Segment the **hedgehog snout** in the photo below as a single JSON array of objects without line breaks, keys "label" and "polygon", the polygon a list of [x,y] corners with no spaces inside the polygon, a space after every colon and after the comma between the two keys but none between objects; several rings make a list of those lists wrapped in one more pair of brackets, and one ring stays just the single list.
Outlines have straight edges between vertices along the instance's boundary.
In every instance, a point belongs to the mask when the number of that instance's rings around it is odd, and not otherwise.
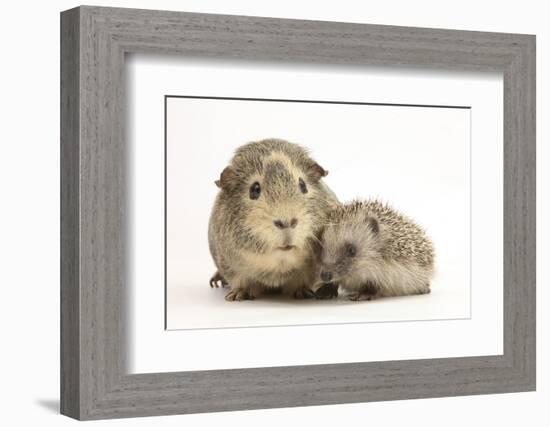
[{"label": "hedgehog snout", "polygon": [[321,279],[323,282],[328,283],[332,281],[333,277],[333,276],[332,272],[324,270],[322,270],[320,274]]}]

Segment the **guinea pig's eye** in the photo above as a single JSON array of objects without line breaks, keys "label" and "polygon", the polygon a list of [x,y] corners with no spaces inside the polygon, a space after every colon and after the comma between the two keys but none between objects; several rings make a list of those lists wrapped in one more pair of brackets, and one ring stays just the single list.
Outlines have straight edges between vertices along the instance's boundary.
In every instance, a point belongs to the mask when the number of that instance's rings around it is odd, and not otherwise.
[{"label": "guinea pig's eye", "polygon": [[356,248],[353,244],[349,243],[345,245],[345,249],[346,255],[350,257],[354,257],[356,254]]},{"label": "guinea pig's eye", "polygon": [[299,187],[302,193],[304,194],[308,193],[307,185],[306,184],[302,178],[299,178]]},{"label": "guinea pig's eye", "polygon": [[258,182],[254,182],[251,186],[249,192],[250,198],[254,200],[258,199],[260,195],[261,190],[260,185]]}]

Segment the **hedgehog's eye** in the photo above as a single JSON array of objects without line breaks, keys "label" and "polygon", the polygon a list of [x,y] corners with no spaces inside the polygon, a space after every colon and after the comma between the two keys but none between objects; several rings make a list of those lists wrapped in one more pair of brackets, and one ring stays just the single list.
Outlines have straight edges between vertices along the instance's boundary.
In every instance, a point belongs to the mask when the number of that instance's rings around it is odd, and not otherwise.
[{"label": "hedgehog's eye", "polygon": [[304,194],[308,193],[307,185],[306,184],[302,178],[299,178],[299,187],[302,193]]},{"label": "hedgehog's eye", "polygon": [[345,246],[345,251],[347,256],[352,257],[354,257],[356,254],[356,248],[353,244],[349,243],[348,242]]},{"label": "hedgehog's eye", "polygon": [[254,200],[258,199],[260,195],[261,189],[260,185],[258,182],[254,182],[251,186],[249,192],[250,198]]}]

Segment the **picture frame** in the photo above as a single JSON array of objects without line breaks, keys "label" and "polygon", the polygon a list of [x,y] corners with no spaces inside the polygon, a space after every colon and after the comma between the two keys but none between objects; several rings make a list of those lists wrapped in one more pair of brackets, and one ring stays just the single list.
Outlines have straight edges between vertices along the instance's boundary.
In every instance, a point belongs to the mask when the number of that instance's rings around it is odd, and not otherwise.
[{"label": "picture frame", "polygon": [[[80,420],[208,412],[527,391],[536,390],[535,185],[535,36],[529,35],[281,19],[83,6],[61,12],[61,413]],[[126,287],[128,270],[126,209],[127,158],[125,154],[124,67],[125,54],[138,52],[220,58],[279,60],[318,64],[403,66],[458,70],[483,70],[503,72],[504,85],[504,255],[503,355],[489,356],[221,370],[138,374],[126,374]]]}]

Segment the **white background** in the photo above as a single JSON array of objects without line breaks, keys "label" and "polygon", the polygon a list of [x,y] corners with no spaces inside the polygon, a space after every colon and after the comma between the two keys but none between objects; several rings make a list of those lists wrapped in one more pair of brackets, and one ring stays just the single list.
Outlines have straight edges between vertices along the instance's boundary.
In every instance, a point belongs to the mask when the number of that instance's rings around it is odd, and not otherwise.
[{"label": "white background", "polygon": [[[3,298],[1,311],[3,340],[0,358],[5,369],[1,380],[2,423],[8,425],[68,425],[75,422],[58,415],[59,353],[59,154],[58,145],[59,131],[58,112],[59,90],[59,11],[77,5],[71,1],[7,3],[2,12],[6,18],[1,29],[4,47],[0,86],[2,115],[0,169],[2,208],[0,212]],[[370,425],[457,426],[474,423],[489,423],[502,426],[547,425],[550,378],[546,362],[550,337],[547,329],[549,296],[543,285],[548,279],[547,259],[548,229],[541,219],[548,214],[549,187],[546,173],[541,166],[550,162],[548,151],[541,142],[548,139],[548,125],[542,120],[550,114],[548,86],[545,76],[550,73],[548,42],[550,34],[543,2],[464,1],[448,3],[434,1],[366,3],[343,0],[336,2],[291,1],[263,2],[236,0],[229,2],[219,1],[159,1],[98,1],[97,4],[120,6],[342,21],[494,31],[537,33],[538,153],[538,291],[538,392],[345,405],[137,419],[102,422],[111,425],[168,425],[209,426],[213,425],[268,426],[306,422],[329,426],[344,422],[348,425]]]},{"label": "white background", "polygon": [[[470,317],[470,109],[341,104],[171,98],[167,102],[167,181],[167,328],[175,329],[288,325],[401,320],[453,319]],[[212,291],[206,283],[216,269],[209,252],[207,237],[208,220],[218,188],[213,183],[238,146],[246,142],[275,136],[305,145],[320,164],[331,172],[324,180],[343,202],[355,198],[380,197],[424,226],[435,245],[437,273],[433,281],[431,294],[403,298],[381,299],[368,303],[357,304],[349,301],[296,301],[286,298],[261,298],[251,302],[230,304],[223,299],[226,290]],[[330,83],[330,76],[322,75],[322,86],[309,73],[287,72],[277,80],[268,70],[269,78],[255,75],[258,81],[270,81],[273,93],[281,86],[294,90],[306,86],[315,87],[314,94],[319,100],[324,86],[338,87],[342,98],[350,96],[340,84]],[[354,88],[354,96],[371,100],[370,86],[383,86],[377,79],[355,74],[355,79],[343,75],[337,81]],[[493,87],[498,99],[502,89],[500,76],[491,75],[495,81],[484,75],[482,81]],[[384,86],[406,99],[410,97],[390,81]],[[231,70],[219,70],[227,85]],[[496,101],[495,112],[502,112],[502,104]],[[162,145],[160,139],[154,145],[148,137],[150,147]],[[500,168],[501,155],[493,156]],[[236,94],[236,84],[228,84]],[[484,173],[490,166],[484,161]],[[368,84],[354,83],[360,79]],[[430,92],[423,87],[417,91]],[[177,74],[186,73],[184,67]]]},{"label": "white background", "polygon": [[[129,371],[134,373],[239,368],[502,354],[502,81],[496,73],[464,73],[370,67],[352,71],[338,67],[297,67],[249,62],[195,61],[138,55],[127,61],[131,180],[131,202],[130,310]],[[394,157],[393,166],[379,159],[378,165],[355,153],[356,162],[345,158],[346,151],[355,151],[364,145],[359,141],[337,141],[341,151],[335,154],[330,136],[336,140],[343,132],[336,126],[322,129],[322,138],[308,126],[307,117],[315,106],[295,113],[302,120],[285,119],[282,127],[243,111],[252,123],[243,125],[232,115],[242,107],[234,106],[214,114],[192,107],[175,113],[173,100],[169,100],[169,201],[169,217],[178,216],[172,224],[192,223],[197,230],[183,232],[196,252],[200,252],[209,206],[217,188],[211,184],[225,164],[231,148],[269,128],[287,138],[310,142],[320,158],[331,158],[333,174],[327,178],[333,189],[345,199],[368,189],[387,198],[427,226],[439,253],[433,294],[415,297],[383,299],[370,303],[319,301],[273,303],[266,298],[250,302],[230,304],[206,286],[200,274],[200,264],[210,264],[208,250],[180,275],[197,282],[192,288],[173,288],[174,270],[169,268],[169,323],[186,328],[211,327],[205,330],[163,330],[164,304],[161,288],[164,275],[163,144],[164,112],[162,98],[167,92],[230,96],[238,91],[240,96],[362,101],[438,105],[471,105],[473,111],[436,109],[372,108],[369,116],[351,107],[329,106],[335,123],[343,123],[349,138],[372,139],[361,154],[378,153],[381,158]],[[473,317],[469,320],[469,184],[470,169],[472,178],[472,307]],[[305,324],[310,326],[285,328],[244,328],[220,330],[220,326]],[[169,265],[184,261],[172,256],[182,248],[173,244],[173,224],[168,235]],[[173,144],[172,138],[192,141],[208,150],[206,155],[182,144]],[[187,201],[199,202],[210,196],[202,211],[188,212]],[[217,353],[203,351],[213,343],[219,348],[233,348],[220,359]],[[271,115],[279,118],[292,107],[276,104]],[[369,336],[369,345],[349,338],[359,335]],[[174,160],[193,157],[200,160],[183,165]],[[472,165],[469,161],[470,121],[472,144]],[[428,322],[395,322],[412,319],[433,319]],[[175,183],[189,182],[193,187],[177,187]],[[202,116],[215,121],[201,125]],[[328,107],[317,104],[317,115]],[[185,116],[198,126],[185,125]],[[399,161],[398,152],[411,163]],[[179,211],[177,215],[172,208],[175,199]],[[342,323],[337,327],[328,327],[325,323]],[[389,173],[397,178],[380,180]],[[370,131],[355,129],[358,123]],[[315,123],[329,120],[319,116]],[[261,105],[253,108],[261,115]],[[414,150],[427,153],[420,157]]]}]

